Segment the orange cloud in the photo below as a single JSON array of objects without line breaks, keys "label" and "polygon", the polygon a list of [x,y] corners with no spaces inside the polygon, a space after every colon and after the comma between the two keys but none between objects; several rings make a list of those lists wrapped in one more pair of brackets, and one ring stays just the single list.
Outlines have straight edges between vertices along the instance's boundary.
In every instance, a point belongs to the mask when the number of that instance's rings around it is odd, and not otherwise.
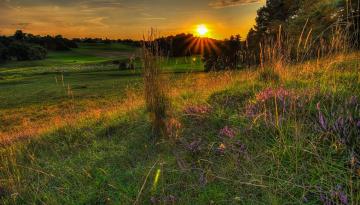
[{"label": "orange cloud", "polygon": [[221,8],[237,6],[249,4],[255,3],[259,3],[262,1],[258,0],[215,0],[209,4],[210,7],[217,8]]}]

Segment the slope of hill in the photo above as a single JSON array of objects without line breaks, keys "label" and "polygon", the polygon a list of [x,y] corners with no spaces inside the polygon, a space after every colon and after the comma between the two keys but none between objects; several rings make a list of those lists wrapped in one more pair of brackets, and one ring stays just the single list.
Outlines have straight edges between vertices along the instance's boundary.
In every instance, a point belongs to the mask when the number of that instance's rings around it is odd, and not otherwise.
[{"label": "slope of hill", "polygon": [[360,150],[360,85],[359,52],[282,68],[270,75],[263,70],[252,70],[212,73],[194,73],[186,75],[169,75],[168,85],[172,103],[173,118],[168,126],[174,140],[165,140],[156,145],[149,143],[150,125],[144,107],[141,92],[142,84],[139,79],[137,88],[126,89],[121,99],[108,98],[109,93],[104,93],[104,97],[88,99],[94,103],[104,104],[103,108],[91,107],[75,121],[77,107],[71,104],[71,99],[62,105],[67,107],[68,119],[62,119],[64,123],[42,132],[38,136],[29,138],[3,146],[0,150],[0,201],[4,204],[289,204],[360,204]]}]

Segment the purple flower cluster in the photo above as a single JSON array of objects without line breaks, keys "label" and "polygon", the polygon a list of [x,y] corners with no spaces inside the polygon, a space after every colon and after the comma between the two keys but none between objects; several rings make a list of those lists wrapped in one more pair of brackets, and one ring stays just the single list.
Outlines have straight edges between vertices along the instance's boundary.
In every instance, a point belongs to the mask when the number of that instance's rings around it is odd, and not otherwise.
[{"label": "purple flower cluster", "polygon": [[199,116],[207,114],[211,111],[211,108],[209,106],[205,105],[192,105],[194,106],[189,106],[185,108],[184,113],[187,115],[195,116]]},{"label": "purple flower cluster", "polygon": [[286,100],[284,99],[288,97],[292,94],[289,91],[282,87],[281,87],[277,89],[269,88],[267,88],[261,92],[256,95],[256,99],[257,101],[264,102],[270,99],[277,98],[281,100]]},{"label": "purple flower cluster", "polygon": [[333,205],[338,204],[347,205],[349,204],[349,200],[341,185],[337,185],[334,190],[331,191],[330,194],[323,193],[322,191],[320,194],[320,201],[325,205]]},{"label": "purple flower cluster", "polygon": [[338,106],[342,109],[334,110],[330,110],[326,116],[324,113],[320,102],[318,102],[316,107],[318,112],[317,120],[318,124],[322,131],[326,132],[333,133],[340,137],[340,141],[344,144],[356,142],[356,139],[351,139],[355,135],[360,135],[360,119],[358,115],[360,111],[360,105],[356,97],[352,96],[345,104],[346,105]]},{"label": "purple flower cluster", "polygon": [[[282,87],[276,89],[272,88],[267,88],[256,95],[255,100],[246,106],[246,114],[249,118],[256,119],[264,119],[266,123],[272,125],[276,124],[278,125],[285,120],[285,114],[289,113],[292,103],[298,106],[301,106],[301,103],[297,103],[298,99],[294,93]],[[261,118],[257,117],[261,116]]]},{"label": "purple flower cluster", "polygon": [[318,101],[316,108],[317,106],[318,114],[318,121],[321,128],[326,131],[327,129],[327,124],[326,119],[324,115],[321,111],[320,101],[319,103]]},{"label": "purple flower cluster", "polygon": [[221,138],[223,142],[221,142],[219,146],[215,150],[217,154],[221,155],[225,154],[225,151],[228,150],[229,152],[240,156],[241,155],[247,155],[247,149],[245,144],[244,144],[240,141],[236,141],[232,140],[236,137],[236,130],[228,126],[226,126],[219,131],[219,135]]},{"label": "purple flower cluster", "polygon": [[222,137],[226,137],[231,139],[235,137],[236,135],[236,133],[234,129],[229,127],[230,126],[226,126],[219,131],[219,135]]},{"label": "purple flower cluster", "polygon": [[347,205],[349,204],[349,200],[348,197],[343,188],[341,185],[337,185],[334,189],[329,192],[330,191],[324,191],[320,189],[322,188],[318,188],[319,195],[319,199],[322,204],[327,205]]},{"label": "purple flower cluster", "polygon": [[199,140],[195,140],[191,142],[192,143],[186,145],[187,150],[191,153],[194,154],[195,154],[201,151],[201,139]]},{"label": "purple flower cluster", "polygon": [[247,154],[247,149],[246,145],[239,141],[235,142],[234,144],[237,152],[244,154]]}]

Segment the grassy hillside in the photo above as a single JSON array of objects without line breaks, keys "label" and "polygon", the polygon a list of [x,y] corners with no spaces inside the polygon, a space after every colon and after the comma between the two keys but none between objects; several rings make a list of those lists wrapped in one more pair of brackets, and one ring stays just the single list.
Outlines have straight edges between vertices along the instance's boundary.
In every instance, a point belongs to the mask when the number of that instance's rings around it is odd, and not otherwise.
[{"label": "grassy hillside", "polygon": [[[156,145],[149,143],[150,124],[143,104],[141,76],[136,72],[121,72],[110,66],[71,66],[30,68],[24,67],[1,69],[2,120],[10,124],[0,127],[9,142],[14,135],[25,139],[0,148],[0,201],[4,204],[222,204],[360,204],[360,162],[356,155],[360,146],[360,88],[359,53],[346,56],[337,56],[330,59],[290,66],[278,70],[271,75],[261,70],[252,70],[212,73],[167,74],[164,83],[169,89],[172,105],[172,118],[168,126],[174,140],[166,140]],[[200,65],[186,64],[180,59],[169,59],[164,68],[186,71],[184,65],[200,71]],[[31,127],[33,121],[45,123],[47,129]],[[8,119],[10,112],[19,118]],[[32,129],[22,132],[27,126]],[[21,118],[27,122],[18,123]]]},{"label": "grassy hillside", "polygon": [[[137,49],[121,44],[81,44],[79,48],[71,51],[50,53],[47,59],[40,61],[12,62],[0,65],[0,140],[7,139],[20,138],[32,136],[46,128],[62,124],[62,118],[79,118],[84,113],[92,112],[95,110],[107,109],[120,103],[129,90],[139,90],[142,82],[140,66],[141,62],[136,60],[136,70],[119,70],[118,65],[111,62],[115,60],[125,59],[137,54]],[[202,64],[199,58],[171,58],[169,59],[164,59],[163,67],[166,72],[180,75],[183,73],[202,70]]]}]

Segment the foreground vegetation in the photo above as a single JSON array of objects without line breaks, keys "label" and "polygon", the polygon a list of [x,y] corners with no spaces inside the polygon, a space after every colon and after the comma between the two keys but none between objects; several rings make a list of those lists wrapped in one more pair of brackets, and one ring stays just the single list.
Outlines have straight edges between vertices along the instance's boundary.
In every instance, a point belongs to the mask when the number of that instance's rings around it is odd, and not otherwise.
[{"label": "foreground vegetation", "polygon": [[[0,150],[0,199],[2,204],[360,204],[360,164],[359,160],[360,112],[360,91],[359,52],[296,65],[279,67],[273,70],[264,69],[213,73],[191,73],[187,75],[166,75],[165,81],[171,101],[171,118],[166,125],[172,140],[165,140],[155,144],[149,144],[151,128],[143,100],[141,78],[116,70],[110,66],[107,70],[98,65],[80,67],[70,71],[64,81],[74,78],[70,81],[72,89],[60,98],[43,95],[43,101],[50,98],[52,103],[60,106],[66,114],[52,111],[60,123],[29,138],[3,146]],[[39,75],[50,77],[38,86],[50,85],[62,87],[61,75],[56,74],[58,81],[47,71],[40,74],[16,77],[14,81],[7,77],[5,83],[14,83],[20,80],[28,80]],[[11,112],[17,107],[24,106],[18,98],[1,105]],[[39,101],[27,108],[46,106]],[[22,68],[21,74],[28,70],[36,73],[39,69],[34,70]],[[30,89],[36,84],[32,83],[25,85]],[[87,83],[75,91],[76,85]],[[89,86],[95,90],[86,91]],[[81,107],[83,112],[75,111]],[[113,89],[108,88],[113,83]]]}]

